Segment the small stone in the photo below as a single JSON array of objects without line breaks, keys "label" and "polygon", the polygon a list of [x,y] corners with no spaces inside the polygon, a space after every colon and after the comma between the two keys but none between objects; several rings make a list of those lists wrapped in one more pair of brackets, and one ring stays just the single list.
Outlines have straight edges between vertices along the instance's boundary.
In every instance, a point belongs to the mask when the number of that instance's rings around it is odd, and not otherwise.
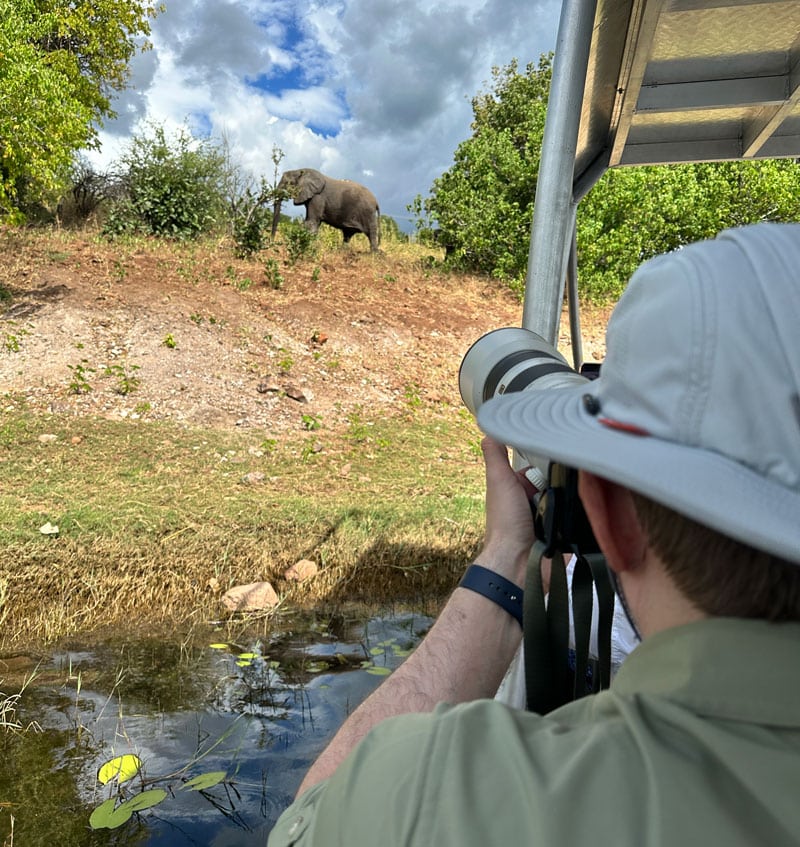
[{"label": "small stone", "polygon": [[307,398],[303,391],[298,387],[292,384],[286,384],[285,391],[286,395],[297,402],[305,403],[307,402]]},{"label": "small stone", "polygon": [[52,443],[57,441],[57,435],[53,434],[42,434],[38,436],[38,441],[41,443]]},{"label": "small stone", "polygon": [[318,567],[315,562],[309,559],[302,559],[291,566],[285,571],[284,576],[285,580],[301,582],[306,580],[314,576],[318,573]]},{"label": "small stone", "polygon": [[254,471],[248,473],[243,476],[241,480],[243,484],[252,485],[262,483],[266,479],[266,475],[262,472],[258,471]]},{"label": "small stone", "polygon": [[263,581],[234,587],[228,590],[222,597],[222,604],[230,611],[260,611],[274,608],[279,602],[279,597],[270,583]]}]

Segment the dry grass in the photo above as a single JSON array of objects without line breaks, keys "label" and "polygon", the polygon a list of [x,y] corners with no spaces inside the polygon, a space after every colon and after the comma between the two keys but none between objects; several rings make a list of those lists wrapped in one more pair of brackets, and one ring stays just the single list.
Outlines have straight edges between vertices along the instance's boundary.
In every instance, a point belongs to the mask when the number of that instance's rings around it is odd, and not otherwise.
[{"label": "dry grass", "polygon": [[[29,731],[41,731],[41,727],[35,722],[24,724],[18,719],[18,705],[26,689],[36,678],[36,670],[25,677],[18,690],[13,694],[7,694],[0,689],[0,732],[7,733],[23,733]],[[0,678],[0,686],[6,687],[4,679]]]},{"label": "dry grass", "polygon": [[[361,429],[338,447],[317,454],[303,451],[305,443],[286,442],[265,453],[252,449],[264,434],[188,430],[165,424],[82,421],[84,439],[76,450],[69,437],[74,421],[6,411],[0,427],[0,520],[3,527],[4,557],[0,566],[2,646],[48,642],[86,632],[137,628],[181,630],[221,618],[219,593],[235,584],[271,579],[287,605],[321,605],[351,602],[435,601],[450,589],[478,541],[482,523],[482,468],[476,453],[473,426],[459,415],[448,428],[417,411],[413,427],[406,421],[373,421],[367,437]],[[318,576],[301,586],[283,580],[285,568],[302,558],[311,558],[321,567]],[[60,527],[57,538],[38,532],[46,520]],[[43,445],[35,434],[44,430],[57,438]],[[434,448],[443,443],[454,444],[445,457]],[[255,472],[261,481],[242,482]]]}]

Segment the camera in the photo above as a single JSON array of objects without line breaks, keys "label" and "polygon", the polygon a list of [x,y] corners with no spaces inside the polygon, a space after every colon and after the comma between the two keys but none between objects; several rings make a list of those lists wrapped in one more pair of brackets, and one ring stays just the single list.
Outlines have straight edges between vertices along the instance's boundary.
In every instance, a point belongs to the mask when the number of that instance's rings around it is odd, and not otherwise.
[{"label": "camera", "polygon": [[[590,364],[585,373],[578,373],[556,349],[537,333],[523,328],[506,327],[491,331],[476,341],[465,354],[459,370],[459,389],[463,402],[474,416],[482,404],[493,397],[521,391],[562,388],[585,383],[598,374],[599,367]],[[536,536],[547,545],[546,555],[552,555],[556,550],[589,554],[598,552],[598,548],[577,492],[577,471],[541,456],[519,452],[523,461],[533,469],[525,475],[539,492],[532,504]]]}]

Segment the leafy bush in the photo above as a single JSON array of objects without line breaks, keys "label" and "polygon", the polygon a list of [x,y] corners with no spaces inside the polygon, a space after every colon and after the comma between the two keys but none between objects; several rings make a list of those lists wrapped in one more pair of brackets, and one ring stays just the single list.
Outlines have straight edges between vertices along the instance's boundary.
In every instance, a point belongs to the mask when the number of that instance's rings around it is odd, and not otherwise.
[{"label": "leafy bush", "polygon": [[315,235],[300,222],[296,220],[291,220],[282,227],[282,231],[290,264],[294,264],[301,259],[314,257],[316,250],[316,242]]},{"label": "leafy bush", "polygon": [[267,240],[266,235],[272,219],[272,212],[263,205],[255,195],[247,195],[233,220],[232,227],[232,233],[235,245],[235,253],[238,258],[249,258],[264,248]]},{"label": "leafy bush", "polygon": [[104,231],[111,235],[132,231],[175,238],[192,238],[209,231],[224,218],[225,201],[224,197],[226,158],[212,142],[195,139],[183,129],[170,139],[162,127],[155,127],[151,133],[135,136],[121,159],[126,198],[115,203]]},{"label": "leafy bush", "polygon": [[102,230],[103,235],[111,238],[132,235],[145,230],[139,217],[137,209],[129,198],[123,197],[112,203],[104,220]]},{"label": "leafy bush", "polygon": [[713,237],[724,228],[767,220],[790,221],[800,219],[800,166],[792,160],[764,160],[610,169],[593,188],[579,207],[577,225],[580,291],[585,300],[601,301],[618,298],[631,275],[643,261],[696,241]]}]

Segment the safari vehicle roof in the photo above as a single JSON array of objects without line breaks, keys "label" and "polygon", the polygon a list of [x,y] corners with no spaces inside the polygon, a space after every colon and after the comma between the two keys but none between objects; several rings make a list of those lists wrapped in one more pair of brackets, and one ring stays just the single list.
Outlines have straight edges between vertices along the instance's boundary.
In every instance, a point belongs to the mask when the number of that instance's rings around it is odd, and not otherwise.
[{"label": "safari vehicle roof", "polygon": [[[574,248],[574,215],[578,203],[607,168],[620,166],[800,156],[800,0],[563,0],[534,214],[523,323],[555,344],[565,279],[570,289],[570,301],[577,303]],[[573,342],[577,325],[577,305],[573,325]]]}]

